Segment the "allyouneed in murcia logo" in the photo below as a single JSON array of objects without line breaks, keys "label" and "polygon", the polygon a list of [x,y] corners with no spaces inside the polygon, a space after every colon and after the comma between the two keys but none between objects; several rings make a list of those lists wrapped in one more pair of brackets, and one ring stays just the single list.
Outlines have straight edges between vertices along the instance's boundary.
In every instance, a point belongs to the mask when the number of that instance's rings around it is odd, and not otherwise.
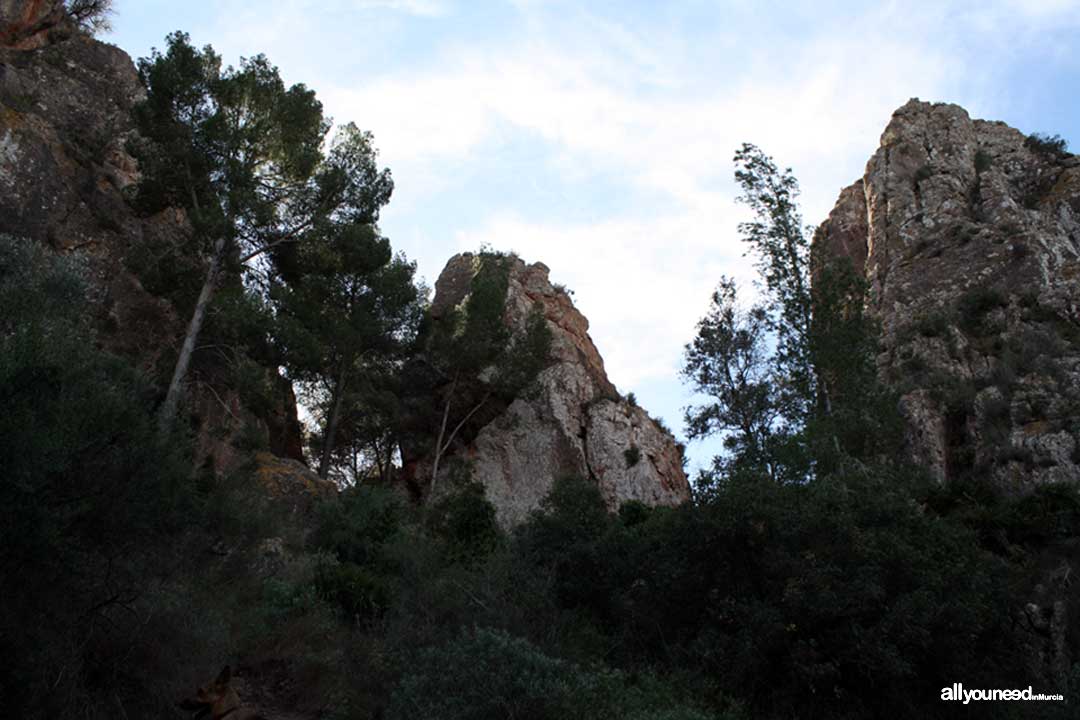
[{"label": "allyouneed in murcia logo", "polygon": [[945,701],[959,701],[966,705],[973,701],[1064,701],[1063,695],[1057,694],[1035,693],[1030,685],[1025,689],[979,689],[965,690],[962,683],[955,683],[951,687],[941,688],[941,699]]}]

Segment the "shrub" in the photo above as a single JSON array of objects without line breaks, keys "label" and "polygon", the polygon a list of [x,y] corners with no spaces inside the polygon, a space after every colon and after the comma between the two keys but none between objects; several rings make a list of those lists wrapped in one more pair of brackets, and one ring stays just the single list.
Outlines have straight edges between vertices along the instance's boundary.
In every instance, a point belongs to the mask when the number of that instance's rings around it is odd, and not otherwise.
[{"label": "shrub", "polygon": [[624,451],[624,458],[626,463],[626,467],[629,468],[636,466],[640,462],[641,456],[641,451],[636,445],[632,445]]},{"label": "shrub", "polygon": [[1053,135],[1038,133],[1033,133],[1026,138],[1024,142],[1024,147],[1044,157],[1055,158],[1067,154],[1068,142],[1057,134]]},{"label": "shrub", "polygon": [[937,311],[931,311],[918,316],[915,322],[915,328],[920,335],[928,338],[945,336],[948,331],[948,321],[944,313]]},{"label": "shrub", "polygon": [[313,546],[332,552],[341,561],[363,566],[377,562],[381,559],[383,546],[401,529],[404,519],[404,509],[396,496],[388,489],[363,485],[358,485],[346,490],[338,497],[324,502],[318,509],[315,530],[312,536]]},{"label": "shrub", "polygon": [[127,362],[99,348],[93,331],[83,319],[87,300],[82,268],[72,260],[58,258],[34,242],[0,236],[0,463],[0,586],[4,587],[4,612],[0,614],[0,650],[8,670],[0,673],[0,693],[5,696],[5,713],[21,716],[92,716],[95,703],[114,701],[95,695],[102,678],[110,678],[135,644],[137,632],[129,627],[127,614],[148,589],[149,580],[177,562],[176,538],[198,513],[190,476],[184,437],[160,435],[153,414],[155,393]]},{"label": "shrub", "polygon": [[596,676],[546,655],[526,641],[497,631],[480,629],[444,646],[422,652],[414,670],[403,678],[394,693],[388,717],[403,720],[488,720],[499,718],[527,720],[559,720],[570,717],[588,718],[613,716],[606,709],[614,704],[614,687],[610,676]]},{"label": "shrub", "polygon": [[434,536],[444,544],[445,554],[450,561],[470,563],[488,554],[501,544],[503,536],[496,519],[496,509],[486,498],[484,487],[478,483],[472,482],[437,502],[431,509],[428,522]]},{"label": "shrub", "polygon": [[958,300],[959,323],[962,328],[972,333],[977,333],[985,331],[985,316],[993,310],[1006,305],[1008,301],[1001,291],[994,288],[979,286],[975,286],[964,292]]},{"label": "shrub", "polygon": [[[423,651],[394,691],[388,715],[393,720],[562,720],[569,718],[589,720],[721,720],[686,705],[650,677],[642,677],[632,684],[624,674],[600,666],[584,667],[548,655],[526,640],[495,630],[481,628],[466,633],[445,645]],[[723,717],[733,719],[736,715],[732,713]]]},{"label": "shrub", "polygon": [[390,605],[391,596],[388,581],[374,572],[350,562],[341,563],[323,563],[318,567],[315,579],[315,586],[319,594],[323,599],[336,605],[344,611],[347,617],[365,620],[377,617]]},{"label": "shrub", "polygon": [[[558,480],[543,502],[541,510],[533,514],[528,522],[518,528],[515,537],[515,550],[527,561],[552,573],[554,596],[561,606],[568,608],[581,608],[599,617],[608,614],[610,598],[603,573],[604,561],[601,541],[613,524],[598,486],[592,481],[569,477]],[[591,578],[587,584],[580,579]]]},{"label": "shrub", "polygon": [[992,164],[991,156],[982,149],[976,151],[974,162],[976,171],[977,173],[981,173],[989,169]]}]

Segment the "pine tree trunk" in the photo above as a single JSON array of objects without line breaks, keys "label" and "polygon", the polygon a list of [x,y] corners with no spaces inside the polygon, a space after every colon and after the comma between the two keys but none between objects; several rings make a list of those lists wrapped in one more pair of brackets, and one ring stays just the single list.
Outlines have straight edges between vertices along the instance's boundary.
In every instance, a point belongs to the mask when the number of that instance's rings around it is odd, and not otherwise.
[{"label": "pine tree trunk", "polygon": [[184,379],[187,374],[198,337],[205,318],[206,310],[213,295],[218,274],[224,254],[225,238],[221,237],[216,241],[208,270],[198,299],[187,329],[169,386],[165,400],[159,412],[159,429],[164,432],[171,428],[178,407]]},{"label": "pine tree trunk", "polygon": [[436,442],[432,468],[429,497],[433,496],[443,447],[443,440],[447,426],[453,390],[456,385],[456,379],[454,383],[451,387],[451,391],[447,398],[439,434]]},{"label": "pine tree trunk", "polygon": [[346,364],[344,360],[340,365],[338,377],[335,386],[331,412],[325,433],[318,471],[318,476],[326,480],[329,470],[331,453],[340,418],[340,413],[345,391],[345,374]]}]

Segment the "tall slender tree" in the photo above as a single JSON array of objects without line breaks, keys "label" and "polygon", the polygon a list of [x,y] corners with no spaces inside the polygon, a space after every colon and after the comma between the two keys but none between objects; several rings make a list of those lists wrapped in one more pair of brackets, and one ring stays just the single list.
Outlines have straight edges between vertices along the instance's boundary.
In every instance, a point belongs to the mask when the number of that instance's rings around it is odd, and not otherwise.
[{"label": "tall slender tree", "polygon": [[[810,238],[798,208],[799,186],[790,169],[781,170],[770,157],[754,146],[746,143],[735,153],[735,178],[742,191],[739,200],[750,208],[754,216],[738,228],[759,273],[759,301],[747,310],[740,307],[733,282],[724,278],[712,299],[710,311],[698,326],[698,334],[686,349],[682,376],[709,400],[687,409],[686,418],[691,439],[722,432],[731,457],[718,463],[719,471],[750,470],[780,481],[802,480],[887,445],[874,439],[868,428],[884,429],[884,419],[892,417],[873,369],[873,327],[863,312],[865,286],[854,272],[818,258],[812,284]],[[858,390],[844,394],[845,405],[838,411],[836,394],[842,384],[858,385]],[[872,400],[882,420],[874,420],[858,403]],[[895,436],[881,431],[880,438]]]}]

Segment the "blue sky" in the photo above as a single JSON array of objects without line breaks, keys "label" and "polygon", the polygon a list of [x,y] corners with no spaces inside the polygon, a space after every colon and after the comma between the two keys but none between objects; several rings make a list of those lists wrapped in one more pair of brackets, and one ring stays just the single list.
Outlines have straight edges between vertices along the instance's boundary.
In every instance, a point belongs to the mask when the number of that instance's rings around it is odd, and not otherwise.
[{"label": "blue sky", "polygon": [[[977,2],[781,2],[485,0],[115,0],[114,31],[104,38],[139,58],[179,28],[232,61],[264,52],[288,80],[314,87],[333,119],[371,130],[397,185],[380,227],[432,283],[450,255],[486,244],[550,266],[552,279],[573,289],[614,383],[678,431],[689,396],[677,377],[680,354],[722,273],[752,282],[735,229],[743,211],[734,202],[731,155],[744,140],[759,145],[800,177],[806,223],[824,220],[840,189],[859,177],[893,111],[911,97],[959,103],[975,117],[1002,120],[1027,132],[1058,133],[1080,148],[1080,0],[981,0]],[[716,443],[690,444],[691,467],[706,465]]]}]

